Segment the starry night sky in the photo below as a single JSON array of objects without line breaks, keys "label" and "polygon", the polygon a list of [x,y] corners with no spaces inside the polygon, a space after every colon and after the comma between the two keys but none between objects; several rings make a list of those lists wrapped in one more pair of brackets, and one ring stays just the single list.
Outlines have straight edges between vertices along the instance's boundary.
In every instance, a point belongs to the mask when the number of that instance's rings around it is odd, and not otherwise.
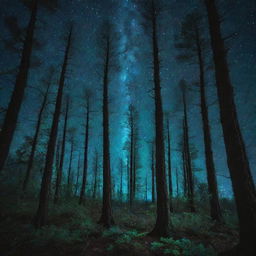
[{"label": "starry night sky", "polygon": [[[130,133],[127,127],[127,111],[130,103],[134,104],[139,113],[138,127],[139,137],[140,177],[144,182],[146,174],[150,175],[150,142],[154,137],[153,114],[154,108],[152,96],[150,92],[152,88],[151,61],[151,41],[143,22],[140,9],[134,0],[60,0],[57,12],[50,12],[43,8],[39,8],[36,36],[43,46],[40,50],[36,50],[32,53],[42,59],[42,65],[31,70],[29,78],[29,86],[35,87],[40,86],[40,80],[45,77],[47,69],[50,65],[56,66],[56,74],[51,91],[55,92],[65,45],[64,39],[70,22],[74,23],[74,32],[72,52],[66,83],[66,93],[72,95],[72,115],[68,126],[77,128],[76,133],[76,158],[83,148],[83,135],[84,113],[82,94],[85,87],[91,88],[95,92],[91,124],[89,168],[92,163],[92,156],[95,149],[101,150],[102,131],[101,122],[101,108],[102,64],[102,52],[99,46],[99,33],[101,24],[108,18],[113,25],[116,56],[111,72],[110,95],[110,105],[111,115],[110,120],[111,164],[114,177],[118,177],[118,160],[121,156],[126,162],[124,146]],[[228,35],[236,31],[236,37],[228,41],[230,70],[235,91],[237,107],[241,126],[254,177],[256,178],[256,106],[255,102],[256,88],[256,0],[226,0],[220,2],[220,12],[225,14],[226,19],[223,25],[223,34]],[[182,131],[181,127],[182,111],[178,84],[181,79],[185,79],[190,85],[197,80],[197,70],[195,66],[179,63],[175,59],[177,52],[174,46],[174,38],[178,33],[183,17],[189,12],[200,5],[200,0],[166,0],[166,10],[162,13],[159,25],[159,37],[161,65],[162,92],[165,112],[169,112],[170,117],[172,148],[172,166],[182,172],[180,155],[178,148]],[[0,71],[6,70],[17,67],[19,63],[19,54],[6,50],[3,41],[11,36],[4,25],[5,18],[10,15],[18,17],[19,24],[25,28],[30,14],[28,10],[19,0],[0,0],[0,12],[1,16],[0,27],[1,32],[0,45],[1,49],[0,66]],[[218,174],[228,176],[225,154],[218,112],[218,104],[213,104],[216,100],[215,84],[213,70],[208,70],[207,75],[207,91],[212,132],[214,157]],[[197,179],[201,182],[205,181],[205,173],[201,121],[198,92],[192,89],[189,93],[189,110],[190,140],[199,152],[195,164],[201,171],[196,173]],[[12,147],[12,153],[22,143],[24,136],[33,134],[34,122],[40,103],[40,98],[37,91],[28,87],[19,120],[19,125]],[[0,75],[0,100],[2,108],[7,106],[14,81],[15,76],[10,75],[4,76]],[[230,196],[232,192],[229,179],[218,175],[221,196]],[[53,106],[49,105],[45,115],[44,129],[48,127],[50,123]]]}]

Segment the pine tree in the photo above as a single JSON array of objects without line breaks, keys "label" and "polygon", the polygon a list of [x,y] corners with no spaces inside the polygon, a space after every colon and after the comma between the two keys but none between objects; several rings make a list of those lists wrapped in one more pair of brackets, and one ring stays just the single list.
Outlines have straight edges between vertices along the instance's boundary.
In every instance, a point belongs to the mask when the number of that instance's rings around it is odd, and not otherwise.
[{"label": "pine tree", "polygon": [[55,204],[59,202],[60,197],[61,193],[61,187],[63,171],[65,154],[66,146],[66,141],[67,127],[69,111],[69,97],[67,97],[66,104],[65,115],[63,129],[62,142],[61,146],[60,161],[59,167],[57,170],[56,186],[55,187],[54,202]]},{"label": "pine tree", "polygon": [[218,222],[222,222],[222,216],[219,201],[218,189],[216,175],[215,166],[213,158],[212,148],[211,131],[209,122],[208,111],[206,96],[206,89],[205,72],[206,68],[204,54],[207,49],[205,40],[203,36],[203,30],[201,25],[203,22],[201,15],[196,12],[186,15],[184,22],[183,20],[180,36],[176,46],[180,53],[177,58],[186,62],[190,62],[194,60],[198,67],[199,73],[200,102],[200,104],[202,121],[203,125],[204,145],[205,156],[205,160],[207,175],[208,186],[210,206],[210,211],[212,219]]},{"label": "pine tree", "polygon": [[44,92],[43,93],[43,98],[42,103],[40,107],[37,120],[36,127],[33,139],[31,150],[28,162],[28,164],[25,177],[22,188],[24,193],[25,192],[26,192],[31,175],[31,173],[33,166],[34,159],[38,142],[39,135],[42,122],[43,115],[45,108],[46,107],[49,93],[50,86],[52,81],[54,70],[50,68],[48,80],[46,81],[44,81],[46,86],[46,88]]},{"label": "pine tree", "polygon": [[35,218],[35,222],[34,223],[36,228],[39,228],[45,225],[47,221],[49,198],[49,196],[51,183],[54,154],[57,136],[58,131],[59,119],[61,112],[61,107],[62,103],[63,93],[65,82],[66,72],[68,64],[68,59],[70,52],[72,36],[72,26],[68,36],[65,52],[59,83],[59,84],[55,106],[54,114],[52,122],[51,130],[49,138],[47,150],[43,175],[40,194],[39,204]]},{"label": "pine tree", "polygon": [[211,40],[211,44],[215,69],[215,75],[220,111],[220,116],[227,156],[227,160],[229,169],[237,208],[239,224],[240,240],[239,246],[231,252],[222,254],[225,255],[246,255],[251,256],[256,255],[256,238],[255,234],[256,228],[256,194],[255,187],[252,176],[244,143],[239,124],[234,96],[233,88],[230,77],[226,51],[223,37],[222,37],[220,16],[217,9],[215,0],[204,0],[206,7],[208,16],[209,28]]},{"label": "pine tree", "polygon": [[109,129],[109,77],[113,43],[111,39],[111,26],[107,22],[103,28],[104,34],[103,38],[104,60],[103,83],[102,113],[103,123],[103,200],[101,216],[98,223],[101,224],[107,228],[110,228],[114,223],[112,212],[111,174],[110,163],[110,152]]}]

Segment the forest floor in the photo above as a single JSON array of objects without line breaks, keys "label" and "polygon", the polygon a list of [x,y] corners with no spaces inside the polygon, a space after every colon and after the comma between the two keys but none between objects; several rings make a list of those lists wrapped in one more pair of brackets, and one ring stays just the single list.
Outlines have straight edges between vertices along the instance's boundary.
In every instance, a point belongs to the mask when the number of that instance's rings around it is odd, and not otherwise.
[{"label": "forest floor", "polygon": [[100,202],[88,199],[84,206],[79,206],[76,198],[67,200],[58,205],[51,205],[49,213],[49,221],[48,225],[41,229],[35,230],[32,224],[37,205],[36,200],[29,199],[23,200],[7,196],[9,197],[0,198],[0,256],[66,256],[70,256],[74,255],[79,256],[110,256],[114,255],[125,256],[160,256],[164,255],[183,256],[206,256],[217,255],[217,253],[233,247],[238,242],[238,234],[236,228],[235,221],[232,215],[226,214],[226,224],[221,226],[213,223],[207,215],[203,213],[187,213],[181,212],[172,214],[173,233],[170,238],[162,238],[158,239],[150,237],[147,234],[153,227],[155,219],[155,205],[142,203],[137,202],[131,211],[126,204],[114,203],[113,211],[116,224],[117,225],[106,231],[100,226],[96,224],[100,214],[101,206]]}]

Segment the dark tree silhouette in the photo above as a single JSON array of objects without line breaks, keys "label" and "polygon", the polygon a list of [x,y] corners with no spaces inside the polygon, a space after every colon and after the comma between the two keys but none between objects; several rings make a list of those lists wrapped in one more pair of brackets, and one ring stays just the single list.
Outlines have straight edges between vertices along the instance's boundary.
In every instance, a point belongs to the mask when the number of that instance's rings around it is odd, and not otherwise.
[{"label": "dark tree silhouette", "polygon": [[54,70],[50,68],[48,80],[44,81],[46,86],[46,88],[44,92],[43,93],[43,98],[42,103],[39,110],[36,126],[35,133],[33,138],[32,145],[27,168],[25,178],[24,180],[22,190],[23,188],[23,192],[26,192],[28,184],[30,179],[31,173],[33,166],[34,158],[38,141],[39,135],[40,130],[43,116],[44,111],[47,104],[48,94],[49,96],[49,91],[53,76],[54,72]]},{"label": "dark tree silhouette", "polygon": [[62,142],[61,146],[60,161],[59,167],[57,170],[56,186],[55,187],[54,201],[55,205],[59,201],[61,192],[61,186],[63,170],[65,154],[66,144],[67,125],[68,121],[69,109],[69,97],[67,97],[66,104],[65,115],[63,129]]},{"label": "dark tree silhouette", "polygon": [[145,182],[145,199],[144,197],[146,204],[148,200],[148,176],[146,173]]},{"label": "dark tree silhouette", "polygon": [[169,215],[168,197],[166,180],[165,163],[165,156],[164,135],[163,112],[161,90],[160,67],[159,49],[158,40],[158,20],[160,13],[159,3],[154,0],[149,1],[137,1],[142,4],[141,8],[145,21],[149,28],[149,32],[151,41],[152,53],[153,70],[154,94],[155,116],[155,163],[156,177],[157,199],[157,216],[155,225],[153,229],[150,233],[150,235],[164,237],[170,235],[170,223],[171,221]]},{"label": "dark tree silhouette", "polygon": [[175,170],[176,178],[176,196],[179,197],[179,176],[178,169],[176,166]]},{"label": "dark tree silhouette", "polygon": [[38,5],[38,0],[33,1],[31,14],[29,23],[27,29],[23,47],[20,64],[18,72],[16,79],[15,86],[9,104],[2,127],[0,135],[0,173],[1,173],[8,155],[10,147],[16,127],[19,113],[24,96],[25,89],[27,85],[27,82],[30,65],[30,61],[32,52],[33,44],[34,33],[37,15]]},{"label": "dark tree silhouette", "polygon": [[158,43],[157,24],[157,10],[155,5],[155,1],[152,1],[150,8],[150,20],[152,23],[152,40],[153,56],[154,78],[154,89],[155,111],[155,135],[156,139],[155,158],[156,180],[157,194],[157,216],[156,223],[154,229],[149,234],[163,237],[168,236],[170,232],[170,223],[167,190],[165,168],[165,156],[163,122],[163,113],[162,104],[160,72],[159,51]]},{"label": "dark tree silhouette", "polygon": [[222,218],[219,201],[218,189],[216,175],[215,167],[213,158],[212,147],[211,133],[208,114],[208,110],[206,98],[206,92],[205,71],[206,67],[204,58],[204,54],[206,49],[206,43],[203,37],[203,32],[201,24],[203,23],[202,17],[199,13],[195,12],[194,13],[188,14],[182,24],[182,26],[179,40],[176,46],[180,52],[178,59],[188,61],[195,59],[199,69],[200,102],[201,114],[203,127],[205,158],[208,186],[210,206],[210,211],[212,219],[216,221],[221,222]]},{"label": "dark tree silhouette", "polygon": [[13,91],[5,116],[1,129],[0,136],[0,174],[4,167],[6,160],[7,159],[12,141],[17,124],[19,114],[23,100],[28,78],[29,71],[31,67],[31,58],[34,41],[34,35],[37,18],[38,8],[39,2],[46,7],[51,8],[55,8],[57,4],[56,0],[51,1],[47,0],[41,0],[43,1],[35,0],[29,0],[23,2],[28,5],[31,11],[30,19],[28,25],[26,29],[25,38],[23,41],[23,45],[22,49],[20,62]]},{"label": "dark tree silhouette", "polygon": [[184,116],[183,123],[183,144],[184,150],[183,154],[184,154],[185,176],[186,183],[187,189],[188,200],[189,204],[189,208],[191,212],[195,212],[194,197],[194,183],[192,167],[191,158],[191,152],[189,140],[189,136],[188,117],[187,110],[186,89],[186,84],[184,80],[180,81],[180,85],[182,92],[183,112]]},{"label": "dark tree silhouette", "polygon": [[56,142],[55,162],[56,179],[55,186],[56,186],[57,181],[57,177],[60,164],[60,155],[61,143],[59,139],[57,143]]},{"label": "dark tree silhouette", "polygon": [[137,186],[137,166],[138,162],[137,149],[137,135],[136,130],[134,135],[134,139],[133,148],[134,146],[133,153],[133,169],[132,167],[133,173],[133,183],[132,188],[133,202],[136,198]]},{"label": "dark tree silhouette", "polygon": [[240,240],[239,246],[226,255],[246,255],[251,256],[256,254],[256,238],[255,234],[256,228],[256,192],[246,152],[244,141],[241,132],[238,120],[236,107],[234,99],[233,87],[231,82],[227,60],[227,54],[224,41],[221,30],[221,22],[215,0],[205,0],[208,17],[209,26],[215,71],[216,84],[220,109],[220,115],[226,150],[227,156],[227,160],[231,178],[237,209],[239,222]]},{"label": "dark tree silhouette", "polygon": [[129,156],[130,157],[129,164],[130,164],[129,171],[129,203],[131,209],[133,203],[134,197],[135,187],[134,189],[135,181],[135,171],[134,169],[135,165],[134,161],[135,163],[135,110],[133,106],[131,105],[129,106],[128,115],[128,120],[130,132],[130,142],[129,151],[130,149]]},{"label": "dark tree silhouette", "polygon": [[95,149],[94,162],[94,168],[93,166],[94,176],[93,190],[93,194],[92,195],[93,199],[96,199],[97,192],[98,180],[98,164],[99,158],[98,153]]},{"label": "dark tree silhouette", "polygon": [[112,202],[111,189],[111,181],[110,158],[110,153],[109,130],[109,76],[112,51],[112,45],[113,43],[111,39],[111,32],[110,24],[106,24],[104,27],[103,46],[105,53],[104,60],[103,83],[103,103],[102,107],[103,123],[103,201],[101,217],[98,222],[107,228],[111,227],[114,223],[112,212],[112,207],[111,200]]},{"label": "dark tree silhouette", "polygon": [[68,36],[65,52],[59,83],[54,113],[48,145],[47,150],[44,170],[41,187],[39,203],[38,209],[36,214],[34,223],[36,228],[40,228],[46,224],[48,212],[49,196],[51,182],[52,174],[52,168],[53,164],[55,147],[57,136],[58,131],[59,119],[61,113],[61,109],[66,73],[70,51],[71,46],[72,34],[72,26]]},{"label": "dark tree silhouette", "polygon": [[171,148],[170,133],[170,129],[169,118],[166,119],[167,127],[167,153],[168,171],[168,183],[170,203],[170,212],[173,212],[173,204],[172,202],[173,194],[172,175],[171,158]]},{"label": "dark tree silhouette", "polygon": [[[184,132],[184,124],[182,123],[183,132],[182,137],[182,161],[183,177],[183,193],[184,197],[187,197],[188,193],[188,186],[187,182],[188,184],[187,174],[186,161],[185,152],[185,148],[184,137],[185,139]],[[183,121],[184,123],[184,120]]]},{"label": "dark tree silhouette", "polygon": [[75,189],[74,195],[77,196],[79,184],[80,170],[80,166],[81,168],[80,164],[81,156],[79,151],[77,166],[76,180]]},{"label": "dark tree silhouette", "polygon": [[120,178],[120,182],[119,195],[119,199],[122,203],[123,199],[123,169],[124,165],[123,167],[123,161],[121,157],[119,161]]},{"label": "dark tree silhouette", "polygon": [[151,194],[152,202],[153,203],[155,203],[155,142],[152,142],[151,157],[151,190],[152,196]]},{"label": "dark tree silhouette", "polygon": [[80,193],[79,203],[81,206],[82,202],[83,204],[85,199],[85,194],[87,178],[88,160],[88,153],[89,135],[89,130],[90,114],[91,110],[90,108],[91,98],[90,100],[91,94],[89,90],[88,89],[85,93],[86,107],[86,114],[85,129],[85,133],[84,152],[84,159],[83,172],[82,185]]},{"label": "dark tree silhouette", "polygon": [[73,176],[72,169],[73,157],[74,153],[74,149],[75,145],[74,146],[75,140],[75,131],[73,130],[69,131],[71,132],[70,143],[70,155],[68,171],[67,184],[67,196],[70,197],[72,193]]},{"label": "dark tree silhouette", "polygon": [[126,174],[127,178],[127,202],[129,202],[129,198],[130,184],[130,168],[129,159],[129,155],[127,155],[126,167],[127,175]]}]

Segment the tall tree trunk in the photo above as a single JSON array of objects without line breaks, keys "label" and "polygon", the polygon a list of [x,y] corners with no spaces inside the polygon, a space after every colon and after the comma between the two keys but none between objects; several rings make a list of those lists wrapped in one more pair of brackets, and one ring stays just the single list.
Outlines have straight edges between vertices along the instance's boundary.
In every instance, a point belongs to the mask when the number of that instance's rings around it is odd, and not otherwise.
[{"label": "tall tree trunk", "polygon": [[67,124],[68,120],[69,106],[69,98],[67,98],[66,106],[64,123],[63,130],[62,145],[61,150],[60,161],[60,165],[57,172],[56,186],[55,189],[54,202],[55,204],[59,202],[60,197],[61,193],[61,186],[63,170],[65,154],[66,142]]},{"label": "tall tree trunk", "polygon": [[88,152],[89,134],[89,129],[90,111],[90,100],[88,97],[87,99],[86,114],[86,118],[85,135],[84,152],[84,158],[83,175],[82,186],[81,188],[79,202],[80,205],[84,203],[85,199],[85,195],[87,178],[88,160]]},{"label": "tall tree trunk", "polygon": [[133,191],[132,196],[133,194],[133,201],[135,200],[136,196],[136,173],[137,175],[136,170],[136,145],[135,137],[134,135],[134,140],[133,147],[134,145],[133,156],[133,188],[132,186]]},{"label": "tall tree trunk", "polygon": [[238,213],[240,237],[240,245],[232,255],[256,255],[256,238],[255,234],[256,228],[256,193],[247,156],[244,143],[239,124],[234,100],[233,89],[230,78],[229,71],[224,43],[221,32],[220,19],[216,4],[214,0],[205,0],[205,2],[208,14],[209,28],[211,39],[211,43],[215,68],[215,74],[220,110],[220,115],[224,138],[227,156],[227,160],[231,178]]},{"label": "tall tree trunk", "polygon": [[108,106],[109,102],[108,89],[109,81],[109,77],[110,45],[110,39],[108,34],[106,41],[106,54],[104,70],[103,87],[103,104],[102,108],[103,116],[103,200],[102,211],[99,223],[108,228],[112,226],[114,222],[112,214],[112,210],[111,201],[112,201],[111,194],[111,181],[110,158],[110,154],[109,150],[110,146],[109,139],[109,108]]},{"label": "tall tree trunk", "polygon": [[175,171],[176,169],[176,196],[179,197],[179,179],[178,168],[176,167]]},{"label": "tall tree trunk", "polygon": [[171,161],[171,149],[170,136],[169,119],[167,119],[167,150],[168,158],[167,156],[168,164],[168,180],[169,190],[170,206],[170,212],[173,212],[173,204],[172,200],[173,196],[173,191],[172,178]]},{"label": "tall tree trunk", "polygon": [[94,169],[94,178],[93,193],[93,199],[96,199],[97,190],[97,186],[98,172],[98,153],[96,150],[95,154],[95,158]]},{"label": "tall tree trunk", "polygon": [[67,187],[67,196],[70,196],[72,193],[72,166],[73,159],[74,145],[74,139],[72,136],[71,141],[71,143],[70,158],[68,172]]},{"label": "tall tree trunk", "polygon": [[123,162],[121,158],[120,163],[120,200],[122,203],[123,195]]},{"label": "tall tree trunk", "polygon": [[154,148],[155,146],[153,141],[152,143],[151,158],[151,190],[152,194],[151,199],[152,197],[152,203],[155,203],[155,152]]},{"label": "tall tree trunk", "polygon": [[57,144],[56,146],[55,159],[55,163],[56,177],[56,181],[55,188],[56,190],[57,178],[60,165],[60,152],[61,144],[59,140],[56,144]]},{"label": "tall tree trunk", "polygon": [[148,199],[148,176],[146,176],[145,183],[145,200],[147,203]]},{"label": "tall tree trunk", "polygon": [[133,198],[133,187],[134,183],[133,180],[134,176],[133,174],[133,170],[134,164],[133,166],[134,154],[134,131],[133,114],[131,109],[130,116],[130,127],[131,131],[130,140],[130,165],[129,186],[129,198],[130,208],[132,208]]},{"label": "tall tree trunk", "polygon": [[116,196],[116,184],[115,179],[112,178],[111,183],[111,190],[112,196],[115,200]]},{"label": "tall tree trunk", "polygon": [[37,145],[38,141],[39,134],[41,126],[43,114],[45,107],[47,103],[48,93],[49,95],[49,90],[51,83],[51,79],[47,82],[47,86],[39,112],[36,126],[35,133],[33,138],[31,150],[28,162],[28,164],[25,177],[23,184],[23,188],[22,188],[24,193],[26,192],[28,184],[30,179],[31,173],[33,167],[33,163]]},{"label": "tall tree trunk", "polygon": [[129,173],[130,171],[129,156],[127,156],[127,162],[126,166],[127,172],[127,202],[129,202],[129,198],[130,192],[129,194],[130,188],[130,182],[129,175],[130,177]]},{"label": "tall tree trunk", "polygon": [[80,170],[80,154],[79,152],[78,160],[77,169],[76,181],[75,190],[75,194],[74,192],[75,196],[77,196],[79,184]]},{"label": "tall tree trunk", "polygon": [[71,176],[72,168],[73,154],[74,148],[74,144],[73,137],[71,143],[70,156],[69,167],[68,171],[68,175],[67,184],[70,185],[71,183],[71,178],[72,174]]},{"label": "tall tree trunk", "polygon": [[205,80],[204,61],[202,53],[201,43],[198,29],[196,27],[196,40],[198,60],[199,65],[200,79],[200,101],[202,121],[203,125],[204,143],[205,155],[207,175],[208,186],[210,205],[210,213],[213,220],[218,222],[222,222],[222,216],[219,202],[218,187],[217,183],[215,167],[213,158],[212,147],[211,134],[209,122],[205,91]]},{"label": "tall tree trunk", "polygon": [[190,152],[189,133],[188,128],[187,109],[186,98],[185,91],[183,91],[183,96],[184,116],[184,120],[183,125],[184,133],[184,137],[185,157],[185,163],[186,167],[187,183],[189,208],[191,212],[195,212],[194,197],[194,186],[193,175],[191,159]]},{"label": "tall tree trunk", "polygon": [[165,168],[165,152],[164,143],[163,120],[162,97],[161,95],[160,74],[159,53],[157,37],[157,25],[156,10],[154,4],[156,3],[152,0],[152,11],[151,15],[152,19],[152,38],[153,58],[154,80],[154,89],[155,111],[155,128],[156,148],[155,152],[156,156],[156,174],[157,196],[157,216],[155,226],[150,234],[162,237],[168,236],[170,233],[170,223],[168,201]]},{"label": "tall tree trunk", "polygon": [[185,198],[188,196],[188,186],[187,171],[186,164],[185,147],[185,137],[184,124],[184,120],[183,122],[183,126],[182,143],[182,157],[183,173],[183,194]]},{"label": "tall tree trunk", "polygon": [[69,53],[70,52],[72,32],[72,28],[71,28],[67,42],[63,64],[60,78],[54,114],[48,145],[46,156],[45,166],[42,181],[40,195],[39,204],[35,219],[35,227],[38,228],[43,226],[46,224],[48,212],[49,196],[52,174],[52,168],[53,164],[55,147],[58,129],[60,113],[61,113],[61,109],[63,92],[65,81],[66,69],[67,69]]},{"label": "tall tree trunk", "polygon": [[15,84],[5,117],[0,134],[0,174],[4,167],[6,160],[8,156],[14,133],[16,129],[18,117],[24,96],[25,90],[27,83],[28,75],[30,66],[33,43],[34,33],[37,15],[38,7],[38,0],[34,0],[32,3],[32,7],[30,20],[26,32],[26,36],[24,42],[21,58],[20,64]]}]

